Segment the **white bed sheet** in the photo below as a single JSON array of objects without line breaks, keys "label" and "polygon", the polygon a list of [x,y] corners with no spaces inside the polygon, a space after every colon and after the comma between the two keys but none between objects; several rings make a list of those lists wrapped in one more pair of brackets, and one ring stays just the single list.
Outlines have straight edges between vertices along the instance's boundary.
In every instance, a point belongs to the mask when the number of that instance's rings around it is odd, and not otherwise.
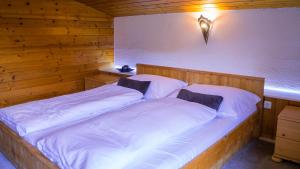
[{"label": "white bed sheet", "polygon": [[218,117],[214,119],[206,124],[197,128],[190,130],[182,135],[170,138],[167,142],[154,149],[148,150],[150,151],[138,157],[140,158],[123,168],[126,169],[174,169],[183,167],[183,166],[203,152],[212,145],[222,138],[245,120],[257,110],[254,107],[243,114],[239,114],[238,118],[228,117]]},{"label": "white bed sheet", "polygon": [[4,122],[9,127],[21,136],[24,136],[30,133],[64,124],[75,121],[94,117],[103,113],[121,108],[133,104],[142,100],[143,94],[138,91],[131,89],[119,86],[113,84],[109,84],[90,90],[72,94],[36,101],[26,103],[8,107],[0,109],[0,120]]},{"label": "white bed sheet", "polygon": [[121,111],[111,112],[97,117],[76,125],[51,133],[47,135],[37,142],[37,147],[51,160],[56,162],[61,168],[68,169],[89,169],[104,168],[117,169],[122,168],[132,161],[136,160],[141,155],[162,143],[170,137],[181,133],[197,126],[201,126],[216,117],[216,112],[212,109],[202,105],[175,98],[164,98],[140,103],[126,108]]}]

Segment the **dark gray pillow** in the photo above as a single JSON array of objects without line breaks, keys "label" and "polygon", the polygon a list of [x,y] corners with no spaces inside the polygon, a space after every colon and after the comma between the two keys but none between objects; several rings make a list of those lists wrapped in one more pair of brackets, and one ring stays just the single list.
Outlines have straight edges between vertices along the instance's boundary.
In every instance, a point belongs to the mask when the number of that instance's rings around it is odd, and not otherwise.
[{"label": "dark gray pillow", "polygon": [[120,86],[133,89],[140,91],[143,95],[145,94],[151,82],[152,81],[139,81],[130,79],[123,77],[121,77],[118,82],[117,85]]},{"label": "dark gray pillow", "polygon": [[188,90],[184,89],[181,89],[177,96],[177,98],[184,100],[201,104],[209,107],[218,111],[219,107],[223,100],[223,98],[222,96],[210,95],[198,93],[192,92]]}]

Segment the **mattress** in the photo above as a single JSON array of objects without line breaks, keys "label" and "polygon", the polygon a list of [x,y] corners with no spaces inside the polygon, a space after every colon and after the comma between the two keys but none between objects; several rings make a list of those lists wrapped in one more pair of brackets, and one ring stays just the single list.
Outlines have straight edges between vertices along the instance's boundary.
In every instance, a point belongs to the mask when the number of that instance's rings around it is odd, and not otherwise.
[{"label": "mattress", "polygon": [[115,110],[143,100],[143,94],[135,90],[111,84],[112,85],[107,85],[86,91],[47,99],[30,102],[13,106],[0,109],[0,120],[4,122],[9,127],[21,136],[24,136],[30,133],[65,124],[71,122],[84,119],[91,118],[109,111]]},{"label": "mattress", "polygon": [[228,117],[218,117],[206,124],[197,128],[195,128],[178,136],[168,139],[168,141],[156,148],[151,150],[147,153],[140,156],[138,160],[136,160],[123,168],[126,169],[171,169],[180,168],[192,160],[226,135],[236,128],[240,124],[243,122],[257,110],[253,109],[241,114],[239,114],[238,118]]}]

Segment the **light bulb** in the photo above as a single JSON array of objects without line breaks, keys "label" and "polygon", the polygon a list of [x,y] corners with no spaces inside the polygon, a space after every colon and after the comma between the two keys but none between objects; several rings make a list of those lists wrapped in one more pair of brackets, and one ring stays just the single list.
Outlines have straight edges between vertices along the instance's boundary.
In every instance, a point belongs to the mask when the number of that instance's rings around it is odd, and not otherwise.
[{"label": "light bulb", "polygon": [[202,22],[201,22],[200,26],[202,27],[200,28],[207,30],[208,29],[208,25],[206,23]]}]

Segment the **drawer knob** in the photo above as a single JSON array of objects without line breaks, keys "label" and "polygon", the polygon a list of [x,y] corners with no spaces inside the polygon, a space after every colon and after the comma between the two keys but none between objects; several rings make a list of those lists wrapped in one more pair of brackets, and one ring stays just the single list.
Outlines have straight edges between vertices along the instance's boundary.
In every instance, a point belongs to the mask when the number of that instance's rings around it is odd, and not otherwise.
[{"label": "drawer knob", "polygon": [[283,134],[282,134],[283,137],[287,135]]}]

